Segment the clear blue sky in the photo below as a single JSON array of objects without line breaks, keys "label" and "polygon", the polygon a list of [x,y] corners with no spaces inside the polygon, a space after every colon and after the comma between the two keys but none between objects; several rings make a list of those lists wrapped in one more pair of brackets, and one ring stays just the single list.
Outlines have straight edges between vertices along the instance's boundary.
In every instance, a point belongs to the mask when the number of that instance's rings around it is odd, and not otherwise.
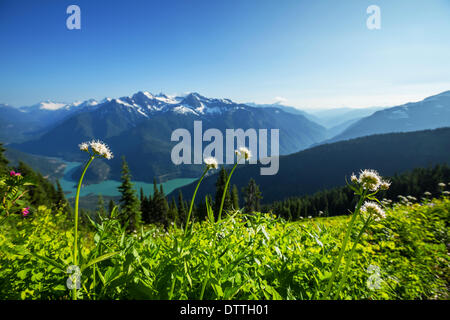
[{"label": "clear blue sky", "polygon": [[[0,0],[0,102],[17,106],[28,105],[47,99],[66,102],[91,98],[117,97],[131,94],[140,90],[173,94],[195,91],[210,97],[227,97],[239,102],[271,103],[277,100],[302,108],[355,107],[389,105],[418,100],[432,94],[450,89],[450,0],[343,0],[337,1],[313,0],[309,1],[293,0],[163,0],[129,1]],[[81,7],[81,30],[67,30],[66,25],[66,9],[72,3]],[[367,6],[377,4],[381,9],[381,30],[368,30],[366,26]]]}]

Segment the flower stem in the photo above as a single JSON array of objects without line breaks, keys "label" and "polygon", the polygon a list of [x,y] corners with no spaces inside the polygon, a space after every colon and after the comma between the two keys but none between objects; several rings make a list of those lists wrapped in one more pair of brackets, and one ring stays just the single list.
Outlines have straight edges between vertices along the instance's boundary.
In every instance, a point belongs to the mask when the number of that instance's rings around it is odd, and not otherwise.
[{"label": "flower stem", "polygon": [[[78,221],[79,213],[78,215],[79,203],[79,198],[82,182],[85,174],[89,166],[94,159],[96,157],[92,155],[91,156],[89,160],[86,164],[80,178],[78,183],[75,201],[75,212],[74,233],[74,244],[73,263],[76,267],[78,263]],[[76,286],[75,284],[72,290],[72,298],[73,300],[77,300]]]},{"label": "flower stem", "polygon": [[341,262],[348,241],[356,218],[359,211],[365,198],[365,191],[364,193],[361,197],[355,210],[353,214],[345,235],[343,243],[338,257],[334,265],[334,266],[331,277],[329,281],[325,292],[324,299],[327,299],[331,290],[332,285],[335,278]]},{"label": "flower stem", "polygon": [[192,210],[197,191],[198,191],[199,186],[209,169],[207,166],[206,168],[198,182],[192,198],[191,201],[189,210],[186,222],[184,235],[185,234],[186,236],[188,228]]},{"label": "flower stem", "polygon": [[365,222],[358,235],[355,242],[354,242],[351,250],[349,255],[346,260],[346,263],[342,277],[340,280],[337,291],[335,294],[334,299],[338,299],[340,291],[341,291],[347,277],[348,271],[348,269],[352,261],[353,256],[357,245],[363,233],[364,233],[370,222],[370,216]]},{"label": "flower stem", "polygon": [[228,187],[231,177],[239,162],[239,158],[238,160],[232,169],[229,176],[228,177],[223,193],[221,201],[221,203],[218,215],[218,220],[216,221],[220,221],[221,220],[221,216],[223,208],[224,202],[226,195]]}]

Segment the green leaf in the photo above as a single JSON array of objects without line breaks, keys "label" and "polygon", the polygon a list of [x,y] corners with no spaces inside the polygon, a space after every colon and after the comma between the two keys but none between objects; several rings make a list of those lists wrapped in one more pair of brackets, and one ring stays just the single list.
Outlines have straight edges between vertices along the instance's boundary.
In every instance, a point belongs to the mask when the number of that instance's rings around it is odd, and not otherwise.
[{"label": "green leaf", "polygon": [[208,201],[208,197],[206,195],[205,200],[207,211],[208,218],[211,223],[214,223],[215,221],[213,211]]},{"label": "green leaf", "polygon": [[95,259],[90,261],[90,262],[85,265],[84,264],[81,268],[81,272],[82,271],[97,263],[101,262],[110,258],[120,253],[120,252],[117,251],[117,252],[108,253],[99,257]]},{"label": "green leaf", "polygon": [[48,258],[32,252],[30,252],[31,255],[45,262],[50,265],[55,266],[53,267],[57,268],[62,271],[65,272],[65,266],[52,259]]},{"label": "green leaf", "polygon": [[24,280],[26,277],[29,270],[30,269],[26,269],[19,271],[17,274],[18,277],[22,280]]}]

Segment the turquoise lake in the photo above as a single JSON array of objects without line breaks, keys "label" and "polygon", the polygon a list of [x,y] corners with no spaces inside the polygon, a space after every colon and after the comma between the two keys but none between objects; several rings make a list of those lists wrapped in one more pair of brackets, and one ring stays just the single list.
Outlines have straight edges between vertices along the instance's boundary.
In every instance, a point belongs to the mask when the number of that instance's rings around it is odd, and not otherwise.
[{"label": "turquoise lake", "polygon": [[[107,196],[121,196],[117,188],[120,186],[121,182],[114,180],[107,180],[97,184],[83,185],[80,192],[80,196],[86,196],[92,194]],[[71,172],[82,164],[78,162],[65,162],[67,166],[64,171],[64,177],[60,179],[60,183],[68,198],[75,197],[76,194],[77,182],[70,179]],[[166,195],[173,191],[175,189],[191,183],[198,178],[179,178],[166,181],[167,182],[162,183],[163,188]],[[146,195],[153,194],[153,183],[150,183],[138,181],[133,181],[135,190],[139,193],[140,188],[143,188],[143,190]]]}]

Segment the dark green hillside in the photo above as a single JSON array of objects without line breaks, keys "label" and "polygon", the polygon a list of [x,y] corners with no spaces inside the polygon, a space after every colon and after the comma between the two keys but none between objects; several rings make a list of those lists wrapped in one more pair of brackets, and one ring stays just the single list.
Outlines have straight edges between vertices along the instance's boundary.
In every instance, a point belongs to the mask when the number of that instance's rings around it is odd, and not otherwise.
[{"label": "dark green hillside", "polygon": [[34,170],[41,173],[45,177],[54,182],[58,179],[62,178],[64,172],[65,166],[64,162],[57,159],[48,157],[29,154],[7,147],[5,152],[5,156],[9,161],[11,166],[17,167],[21,161],[27,164]]},{"label": "dark green hillside", "polygon": [[[377,169],[383,176],[390,176],[420,167],[427,167],[437,164],[450,164],[450,128],[414,132],[377,135],[329,144],[319,146],[286,156],[280,157],[279,172],[275,176],[260,176],[260,165],[248,165],[237,169],[233,176],[231,183],[237,185],[240,191],[252,177],[260,187],[263,195],[262,203],[269,203],[289,197],[310,194],[322,190],[344,185],[345,181],[343,177],[349,177],[354,172],[367,168]],[[217,178],[216,174],[204,179],[196,199],[204,199],[208,190],[213,190]],[[195,183],[181,188],[184,197],[189,199],[192,195]],[[171,195],[177,195],[179,190],[174,190]]]}]

